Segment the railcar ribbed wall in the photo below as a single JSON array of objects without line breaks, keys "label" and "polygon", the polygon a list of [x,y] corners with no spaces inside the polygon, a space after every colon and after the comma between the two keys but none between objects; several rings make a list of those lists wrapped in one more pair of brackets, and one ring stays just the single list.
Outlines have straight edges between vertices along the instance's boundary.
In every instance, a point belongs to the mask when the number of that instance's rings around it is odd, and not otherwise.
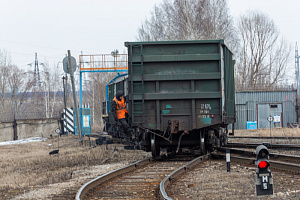
[{"label": "railcar ribbed wall", "polygon": [[133,125],[164,131],[168,127],[168,123],[173,120],[180,120],[180,129],[185,130],[189,130],[196,129],[217,124],[225,124],[232,123],[234,119],[234,84],[232,54],[224,44],[224,40],[203,40],[199,41],[178,41],[156,42],[126,42],[125,45],[128,49],[128,68],[129,110]]}]

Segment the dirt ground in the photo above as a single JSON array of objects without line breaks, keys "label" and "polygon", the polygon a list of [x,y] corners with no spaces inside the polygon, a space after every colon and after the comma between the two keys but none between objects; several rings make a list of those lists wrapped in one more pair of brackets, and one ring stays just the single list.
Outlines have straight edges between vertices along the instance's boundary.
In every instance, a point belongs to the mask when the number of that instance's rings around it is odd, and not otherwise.
[{"label": "dirt ground", "polygon": [[[168,193],[172,199],[180,200],[187,199],[208,199],[212,200],[229,199],[227,200],[236,199],[243,199],[247,200],[258,199],[255,194],[255,188],[254,177],[256,174],[256,168],[252,166],[246,166],[231,162],[231,171],[227,172],[226,160],[224,162],[217,160],[209,160],[197,167],[196,169],[189,172],[181,177],[179,182],[177,182],[169,189]],[[279,200],[284,199],[289,199],[293,200],[300,199],[300,175],[293,174],[277,171],[272,171],[272,174],[274,182],[273,186],[274,190],[274,197],[272,198],[264,196],[259,198],[260,199],[275,199]]]},{"label": "dirt ground", "polygon": [[35,142],[23,144],[9,145],[0,146],[0,157],[1,161],[0,166],[0,199],[52,199],[53,196],[64,192],[65,190],[69,190],[72,186],[77,187],[100,175],[129,164],[135,161],[150,156],[143,151],[133,150],[129,151],[124,150],[123,145],[118,144],[104,145],[97,146],[94,148],[88,145],[82,145],[78,143],[78,136],[64,136],[59,138],[59,153],[55,155],[49,155],[49,152],[58,149],[58,138],[50,139],[43,142]]},{"label": "dirt ground", "polygon": [[[79,145],[77,136],[64,136],[59,139],[59,154],[49,156],[49,152],[58,149],[58,138],[54,138],[41,142],[34,142],[30,143],[0,146],[0,199],[54,199],[53,196],[64,193],[69,190],[74,190],[74,197],[76,193],[76,188],[79,189],[83,184],[96,177],[113,170],[143,158],[151,155],[143,151],[133,150],[124,150],[123,145],[117,144],[105,145],[101,145],[94,148],[88,145]],[[257,129],[259,130],[235,130],[235,136],[270,136],[269,130]],[[272,136],[296,136],[300,137],[300,129],[272,129]]]},{"label": "dirt ground", "polygon": [[[261,136],[266,137],[271,137],[267,139],[258,139],[250,138],[252,139],[246,138],[229,138],[228,142],[255,143],[260,143],[265,142],[273,144],[292,144],[299,145],[300,143],[300,139],[292,137],[300,137],[300,129],[298,128],[280,128],[276,129],[271,129],[271,133],[270,129],[266,129],[248,130],[235,130],[234,136],[238,136],[259,137]],[[273,137],[289,137],[285,139],[281,139],[271,138]],[[298,155],[297,153],[294,155]]]}]

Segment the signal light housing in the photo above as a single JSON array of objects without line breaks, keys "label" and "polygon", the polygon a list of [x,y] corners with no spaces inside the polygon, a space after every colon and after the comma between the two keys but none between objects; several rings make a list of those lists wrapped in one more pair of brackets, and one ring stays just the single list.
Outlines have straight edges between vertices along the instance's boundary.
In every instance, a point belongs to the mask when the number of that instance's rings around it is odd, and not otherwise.
[{"label": "signal light housing", "polygon": [[255,151],[257,160],[256,163],[259,171],[257,172],[259,173],[268,173],[270,164],[269,163],[269,152],[266,146],[262,145],[261,145],[256,148],[256,153]]},{"label": "signal light housing", "polygon": [[258,168],[256,172],[255,179],[255,188],[256,196],[269,195],[272,197],[273,195],[273,178],[269,169],[270,164],[269,161],[269,152],[267,147],[263,145],[259,145],[256,149],[256,164]]}]

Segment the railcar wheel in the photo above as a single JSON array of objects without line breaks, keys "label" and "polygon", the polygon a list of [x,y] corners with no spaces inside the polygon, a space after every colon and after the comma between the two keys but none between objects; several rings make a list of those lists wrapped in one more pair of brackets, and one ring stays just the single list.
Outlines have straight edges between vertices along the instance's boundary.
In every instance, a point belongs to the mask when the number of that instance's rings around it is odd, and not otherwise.
[{"label": "railcar wheel", "polygon": [[160,149],[157,138],[155,135],[155,134],[152,133],[151,136],[151,148],[152,156],[154,157],[158,157],[160,154]]},{"label": "railcar wheel", "polygon": [[220,139],[221,143],[221,146],[223,146],[227,145],[228,141],[228,139],[227,135],[223,134],[223,136],[222,134]]}]

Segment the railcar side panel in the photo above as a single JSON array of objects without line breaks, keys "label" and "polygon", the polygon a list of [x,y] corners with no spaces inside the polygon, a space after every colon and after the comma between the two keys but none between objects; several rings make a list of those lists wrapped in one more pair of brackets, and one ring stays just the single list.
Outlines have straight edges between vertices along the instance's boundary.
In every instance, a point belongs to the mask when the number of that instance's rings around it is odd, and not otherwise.
[{"label": "railcar side panel", "polygon": [[224,44],[224,40],[202,40],[198,41],[181,41],[159,42],[126,42],[125,45],[128,49],[128,61],[129,65],[128,79],[129,101],[129,110],[132,121],[132,126],[138,126],[148,128],[154,130],[164,131],[169,127],[171,121],[176,121],[177,131],[192,130],[219,124],[226,124],[233,123],[234,119],[234,86],[232,54]]}]

